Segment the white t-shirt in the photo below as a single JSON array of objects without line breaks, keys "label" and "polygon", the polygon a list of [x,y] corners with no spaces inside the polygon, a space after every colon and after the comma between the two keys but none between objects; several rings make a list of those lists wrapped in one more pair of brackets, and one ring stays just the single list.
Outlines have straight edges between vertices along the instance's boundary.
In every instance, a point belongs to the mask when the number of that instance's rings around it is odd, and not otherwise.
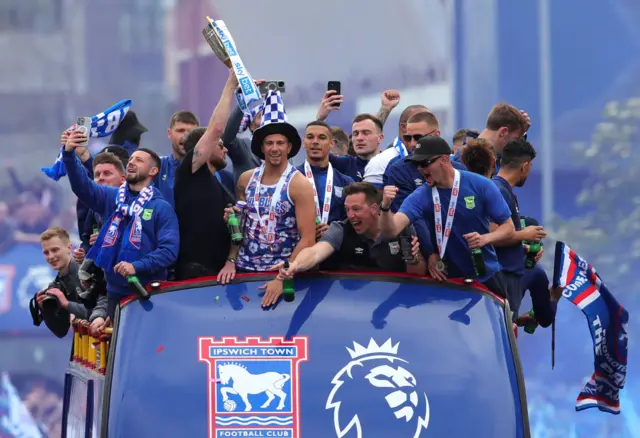
[{"label": "white t-shirt", "polygon": [[[371,159],[365,168],[365,172],[363,180],[371,183],[378,188],[383,188],[383,176],[390,161],[399,155],[397,149],[392,145]],[[407,152],[405,146],[401,144],[402,148]]]}]

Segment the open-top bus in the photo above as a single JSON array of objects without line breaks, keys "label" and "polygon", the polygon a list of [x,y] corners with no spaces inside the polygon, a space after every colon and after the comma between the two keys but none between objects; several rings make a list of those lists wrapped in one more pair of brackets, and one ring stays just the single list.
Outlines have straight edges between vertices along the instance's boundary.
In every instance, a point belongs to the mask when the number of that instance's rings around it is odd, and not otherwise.
[{"label": "open-top bus", "polygon": [[101,341],[88,336],[85,322],[74,323],[74,351],[65,382],[63,438],[264,437],[316,438],[341,437],[425,437],[530,438],[524,381],[507,302],[471,280],[451,280],[444,284],[427,278],[401,274],[361,272],[317,272],[295,277],[296,300],[263,310],[258,287],[273,276],[241,274],[229,285],[219,285],[212,277],[177,283],[152,283],[149,301],[132,296],[122,301],[115,317],[112,333]]}]

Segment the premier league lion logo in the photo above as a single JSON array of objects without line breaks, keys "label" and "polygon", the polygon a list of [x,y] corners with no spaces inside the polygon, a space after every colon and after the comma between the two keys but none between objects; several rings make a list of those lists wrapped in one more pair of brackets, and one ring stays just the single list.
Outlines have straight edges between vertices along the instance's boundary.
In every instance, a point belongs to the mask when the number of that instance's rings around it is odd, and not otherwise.
[{"label": "premier league lion logo", "polygon": [[366,347],[354,342],[354,349],[346,348],[351,358],[350,362],[335,375],[331,382],[333,386],[325,406],[326,410],[333,410],[334,426],[338,438],[349,437],[365,438],[377,436],[393,436],[399,438],[418,438],[428,426],[430,410],[427,395],[418,390],[418,382],[410,370],[409,363],[398,356],[399,343],[393,344],[391,339],[379,345],[372,338]]}]

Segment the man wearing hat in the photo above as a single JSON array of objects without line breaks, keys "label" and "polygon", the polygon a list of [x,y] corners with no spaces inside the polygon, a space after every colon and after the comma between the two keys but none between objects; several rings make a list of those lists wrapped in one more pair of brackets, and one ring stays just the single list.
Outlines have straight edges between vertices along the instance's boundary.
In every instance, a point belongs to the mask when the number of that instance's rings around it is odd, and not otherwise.
[{"label": "man wearing hat", "polygon": [[109,144],[123,147],[130,156],[140,145],[141,138],[142,134],[148,132],[147,128],[139,122],[136,113],[132,110],[128,110],[122,121],[114,132],[110,138]]},{"label": "man wearing hat", "polygon": [[[419,140],[413,154],[404,159],[416,165],[428,184],[421,186],[405,199],[397,213],[391,213],[390,208],[398,190],[395,186],[385,186],[383,193],[383,200],[381,205],[382,229],[385,236],[395,237],[410,224],[424,217],[438,249],[428,258],[428,268],[431,276],[442,281],[448,278],[475,278],[491,290],[503,297],[507,297],[499,263],[493,247],[494,243],[511,239],[515,231],[509,207],[493,182],[485,177],[469,172],[455,169],[450,161],[451,149],[444,138],[427,135]],[[485,274],[476,277],[471,250],[481,248],[485,266]],[[494,231],[490,231],[490,222],[498,225]]]},{"label": "man wearing hat", "polygon": [[[301,148],[301,139],[295,127],[288,123],[280,92],[270,90],[265,97],[263,115],[260,127],[254,131],[251,143],[252,152],[265,161],[261,166],[243,173],[238,179],[238,200],[247,202],[244,236],[236,264],[239,272],[260,272],[269,271],[273,265],[294,259],[301,250],[315,244],[315,206],[312,186],[303,175],[289,163],[288,158],[295,156]],[[263,308],[275,304],[282,293],[282,281],[274,279],[262,287],[267,289],[262,302]]]}]

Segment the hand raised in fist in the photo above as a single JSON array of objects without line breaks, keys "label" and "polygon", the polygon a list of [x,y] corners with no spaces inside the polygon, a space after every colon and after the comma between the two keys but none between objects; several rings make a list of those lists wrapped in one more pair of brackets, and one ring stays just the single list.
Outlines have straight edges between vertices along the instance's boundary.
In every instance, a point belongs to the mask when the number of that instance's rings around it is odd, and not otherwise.
[{"label": "hand raised in fist", "polygon": [[388,209],[391,205],[395,198],[398,192],[398,188],[395,186],[385,186],[383,190],[383,198],[380,206],[384,209]]},{"label": "hand raised in fist", "polygon": [[396,90],[385,90],[381,95],[381,104],[382,108],[390,111],[394,109],[398,105],[400,101],[400,92]]}]

